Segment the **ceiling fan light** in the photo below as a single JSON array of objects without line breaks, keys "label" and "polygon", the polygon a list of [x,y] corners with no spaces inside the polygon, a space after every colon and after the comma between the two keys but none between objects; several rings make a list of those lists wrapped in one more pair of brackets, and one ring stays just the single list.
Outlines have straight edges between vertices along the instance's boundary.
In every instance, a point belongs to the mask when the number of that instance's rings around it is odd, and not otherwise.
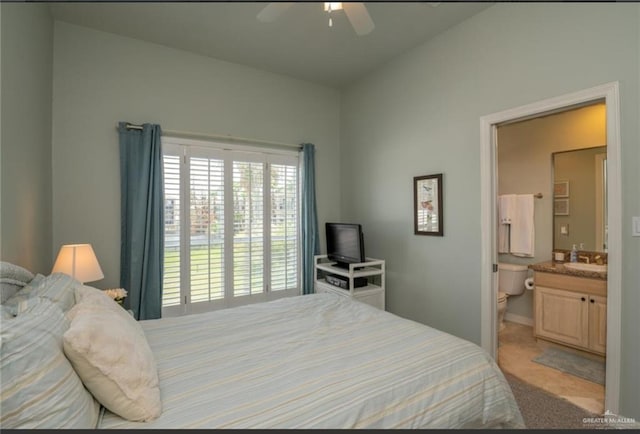
[{"label": "ceiling fan light", "polygon": [[341,10],[343,9],[342,4],[342,2],[324,2],[324,11],[334,11]]}]

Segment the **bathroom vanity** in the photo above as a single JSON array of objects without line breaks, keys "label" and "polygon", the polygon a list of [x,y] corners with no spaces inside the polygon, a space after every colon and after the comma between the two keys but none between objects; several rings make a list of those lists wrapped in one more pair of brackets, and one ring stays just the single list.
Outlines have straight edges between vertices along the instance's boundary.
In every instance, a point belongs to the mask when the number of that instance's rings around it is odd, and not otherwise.
[{"label": "bathroom vanity", "polygon": [[568,268],[564,264],[552,261],[528,266],[534,270],[534,334],[537,339],[543,339],[600,355],[604,355],[606,351],[606,336],[607,288],[606,271],[579,270]]}]

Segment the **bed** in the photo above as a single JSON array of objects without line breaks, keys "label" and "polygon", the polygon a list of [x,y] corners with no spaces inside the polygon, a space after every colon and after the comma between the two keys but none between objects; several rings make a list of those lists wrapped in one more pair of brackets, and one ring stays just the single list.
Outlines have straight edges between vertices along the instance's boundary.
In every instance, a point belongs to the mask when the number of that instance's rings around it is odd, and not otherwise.
[{"label": "bed", "polygon": [[[161,410],[159,416],[144,422],[131,421],[101,406],[94,426],[101,429],[174,428],[319,428],[524,428],[523,420],[507,381],[493,360],[477,345],[435,329],[394,315],[354,300],[330,294],[313,294],[206,313],[136,322],[151,350],[157,371]],[[9,427],[10,422],[0,417],[0,426]]]}]

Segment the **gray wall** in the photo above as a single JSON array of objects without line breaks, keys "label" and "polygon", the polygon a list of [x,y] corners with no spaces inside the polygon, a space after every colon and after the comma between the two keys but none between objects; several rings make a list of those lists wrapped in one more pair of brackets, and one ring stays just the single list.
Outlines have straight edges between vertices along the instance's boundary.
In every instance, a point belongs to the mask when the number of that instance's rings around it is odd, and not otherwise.
[{"label": "gray wall", "polygon": [[[393,312],[480,343],[480,250],[481,246],[480,203],[480,116],[613,81],[620,81],[621,106],[623,229],[621,413],[640,419],[640,374],[637,349],[640,338],[639,296],[640,264],[639,238],[631,238],[631,215],[640,213],[638,104],[639,100],[639,4],[499,3],[411,51],[348,88],[343,94],[341,139],[343,160],[342,171],[345,188],[342,201],[344,218],[361,222],[367,232],[367,255],[387,259],[387,306]],[[413,236],[412,177],[434,173],[444,173],[444,237]]]},{"label": "gray wall", "polygon": [[339,94],[336,90],[283,76],[132,39],[55,21],[53,107],[53,245],[55,252],[62,243],[91,242],[105,274],[105,279],[91,284],[100,288],[119,285],[120,227],[120,195],[118,137],[114,126],[119,121],[159,123],[163,129],[209,134],[223,134],[296,144],[310,142],[316,144],[317,172],[317,201],[320,221],[339,220],[340,174],[335,167],[339,158]]},{"label": "gray wall", "polygon": [[51,244],[52,240],[51,169],[52,63],[53,22],[46,4],[1,3],[1,10],[1,127],[0,140],[1,180],[1,259],[22,266],[34,272],[49,274],[52,264]]}]

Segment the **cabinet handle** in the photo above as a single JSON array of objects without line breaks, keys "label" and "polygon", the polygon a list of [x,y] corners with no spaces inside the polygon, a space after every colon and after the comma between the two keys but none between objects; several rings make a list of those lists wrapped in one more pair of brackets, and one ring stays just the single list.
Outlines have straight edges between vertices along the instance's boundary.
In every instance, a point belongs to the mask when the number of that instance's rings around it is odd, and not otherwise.
[{"label": "cabinet handle", "polygon": [[592,303],[595,303],[595,300],[594,299],[590,299],[591,304]]},{"label": "cabinet handle", "polygon": [[586,298],[585,297],[581,297],[581,301],[584,301],[582,302],[586,301]]}]

